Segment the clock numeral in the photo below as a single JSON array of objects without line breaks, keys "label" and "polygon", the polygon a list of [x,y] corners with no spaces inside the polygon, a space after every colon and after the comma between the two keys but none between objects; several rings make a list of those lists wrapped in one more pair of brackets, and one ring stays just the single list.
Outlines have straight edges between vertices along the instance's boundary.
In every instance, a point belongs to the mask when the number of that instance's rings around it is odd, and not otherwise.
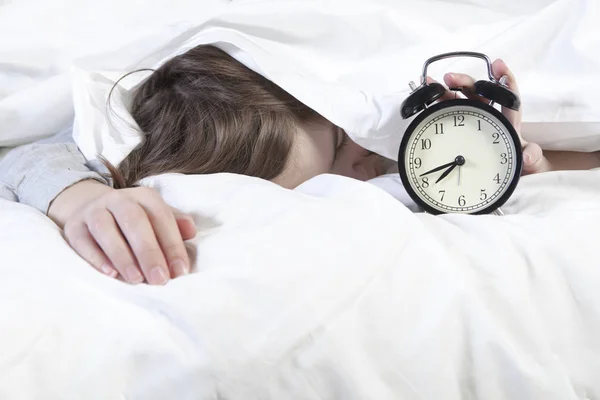
[{"label": "clock numeral", "polygon": [[478,131],[481,131],[481,120],[477,120],[478,124]]},{"label": "clock numeral", "polygon": [[422,161],[421,158],[415,158],[414,160],[414,164],[416,169],[420,169],[422,165]]},{"label": "clock numeral", "polygon": [[426,150],[431,149],[431,140],[429,139],[421,139],[421,144],[422,150]]},{"label": "clock numeral", "polygon": [[428,188],[429,186],[428,177],[423,177],[422,180],[421,186],[424,188]]},{"label": "clock numeral", "polygon": [[497,144],[501,143],[499,141],[500,134],[496,132],[495,131],[492,135],[492,136],[494,140],[493,139],[493,144]]},{"label": "clock numeral", "polygon": [[445,192],[447,191],[443,190],[439,190],[439,194],[441,194],[441,198],[440,201],[443,201],[444,200]]},{"label": "clock numeral", "polygon": [[465,126],[464,123],[464,121],[465,117],[461,115],[457,115],[459,116],[454,116],[454,127],[461,126]]},{"label": "clock numeral", "polygon": [[501,160],[500,164],[504,165],[505,164],[508,162],[507,155],[507,153],[501,153]]},{"label": "clock numeral", "polygon": [[462,207],[466,205],[466,202],[465,197],[466,196],[462,195],[458,197],[458,205]]},{"label": "clock numeral", "polygon": [[487,192],[486,194],[486,189],[481,189],[480,192],[480,200],[483,201],[487,199],[488,197]]},{"label": "clock numeral", "polygon": [[499,172],[498,175],[497,173],[493,179],[497,184],[500,184],[500,177]]},{"label": "clock numeral", "polygon": [[443,127],[443,123],[442,123],[437,124],[436,122],[435,127],[435,134],[444,134]]}]

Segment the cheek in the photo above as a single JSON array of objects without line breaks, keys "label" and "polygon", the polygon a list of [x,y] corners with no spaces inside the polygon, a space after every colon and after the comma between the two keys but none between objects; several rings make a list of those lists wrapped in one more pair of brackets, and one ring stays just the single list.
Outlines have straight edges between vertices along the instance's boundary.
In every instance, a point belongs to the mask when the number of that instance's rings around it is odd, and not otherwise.
[{"label": "cheek", "polygon": [[371,179],[382,174],[382,158],[379,156],[370,152],[351,141],[350,141],[339,153],[332,172],[341,175],[364,181]]},{"label": "cheek", "polygon": [[306,178],[309,179],[317,175],[330,172],[331,168],[333,151],[333,144],[331,138],[324,135],[318,135],[315,137],[310,137],[308,140],[301,144],[295,153],[295,158],[298,170],[302,171]]},{"label": "cheek", "polygon": [[333,151],[333,143],[331,137],[324,134],[320,135],[299,135],[296,143],[293,148],[289,158],[288,164],[284,172],[278,177],[273,180],[274,182],[291,189],[318,175],[331,172],[331,167]]},{"label": "cheek", "polygon": [[333,173],[361,180],[365,180],[369,178],[365,174],[364,170],[361,166],[369,151],[367,151],[355,143],[348,139],[349,141],[339,152],[332,171]]}]

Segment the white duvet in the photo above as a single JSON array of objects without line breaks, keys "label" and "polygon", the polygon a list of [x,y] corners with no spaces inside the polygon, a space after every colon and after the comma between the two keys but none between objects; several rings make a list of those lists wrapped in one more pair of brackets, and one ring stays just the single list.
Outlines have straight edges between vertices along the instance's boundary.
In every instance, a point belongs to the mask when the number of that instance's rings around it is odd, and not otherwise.
[{"label": "white duvet", "polygon": [[[594,0],[359,0],[154,0],[151,4],[133,0],[56,0],[0,1],[0,146],[12,146],[56,133],[73,119],[73,105],[77,111],[76,135],[80,146],[88,158],[101,154],[116,163],[140,140],[123,126],[112,132],[105,119],[106,96],[116,78],[139,67],[155,67],[162,61],[200,43],[217,43],[343,128],[365,147],[394,158],[404,125],[397,110],[408,91],[408,81],[418,80],[424,60],[445,51],[470,50],[487,53],[491,58],[503,58],[518,76],[524,105],[525,135],[547,148],[600,149],[600,103],[596,100],[600,89],[600,2]],[[429,71],[437,79],[450,70],[472,73],[478,80],[485,77],[482,61],[451,61],[433,64]],[[124,81],[124,90],[144,76],[139,73]],[[119,110],[119,95],[112,106]]]},{"label": "white duvet", "polygon": [[149,180],[171,204],[193,214],[200,231],[188,245],[196,264],[194,272],[163,287],[133,286],[102,276],[75,255],[49,220],[26,206],[0,202],[0,241],[2,248],[0,291],[0,399],[399,399],[595,399],[600,397],[600,263],[598,252],[600,233],[600,171],[543,174],[524,178],[503,217],[435,216],[412,213],[377,186],[337,176],[321,176],[329,190],[317,196],[282,189],[266,181],[232,175],[195,177],[172,175]]}]

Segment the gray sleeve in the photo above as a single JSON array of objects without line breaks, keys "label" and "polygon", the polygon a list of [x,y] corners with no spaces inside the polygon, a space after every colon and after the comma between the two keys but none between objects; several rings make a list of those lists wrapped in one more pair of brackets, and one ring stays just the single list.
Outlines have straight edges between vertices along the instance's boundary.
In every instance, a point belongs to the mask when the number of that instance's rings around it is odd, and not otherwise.
[{"label": "gray sleeve", "polygon": [[42,140],[31,144],[18,147],[9,152],[0,162],[0,197],[32,206],[45,214],[52,200],[65,189],[82,180],[93,179],[104,184],[109,184],[108,180],[101,174],[106,172],[99,163],[92,164],[88,163],[77,147],[72,138],[72,126],[51,138]]}]

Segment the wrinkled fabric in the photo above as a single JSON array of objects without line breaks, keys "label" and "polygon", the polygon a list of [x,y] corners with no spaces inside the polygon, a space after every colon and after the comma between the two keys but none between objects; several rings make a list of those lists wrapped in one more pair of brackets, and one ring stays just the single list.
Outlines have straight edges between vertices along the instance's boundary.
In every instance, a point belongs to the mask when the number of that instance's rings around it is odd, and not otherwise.
[{"label": "wrinkled fabric", "polygon": [[[15,2],[0,7],[0,54],[4,68],[0,69],[0,145],[13,145],[54,133],[73,117],[73,105],[78,112],[74,135],[88,160],[100,154],[117,163],[141,140],[138,132],[119,120],[125,118],[129,92],[145,74],[136,74],[125,80],[112,101],[114,129],[107,123],[106,96],[113,83],[125,73],[144,67],[154,68],[171,57],[201,43],[215,43],[343,128],[364,147],[393,158],[407,122],[399,117],[399,106],[408,94],[408,81],[418,82],[424,60],[445,51],[473,50],[485,53],[491,58],[503,58],[516,74],[522,90],[526,138],[553,149],[600,150],[596,135],[600,130],[600,106],[596,100],[600,87],[600,37],[597,30],[600,4],[594,0],[470,1],[311,0],[307,1],[252,0],[225,2],[214,0],[156,1],[151,8],[134,2],[111,1],[101,3],[66,0],[60,11],[48,2]],[[462,60],[434,63],[429,73],[438,80],[448,71],[472,73],[477,79],[486,79],[484,64],[479,60]]]},{"label": "wrinkled fabric", "polygon": [[600,170],[550,173],[525,177],[504,209],[505,217],[454,215],[439,217],[411,212],[389,194],[371,184],[337,176],[325,176],[330,191],[319,196],[287,190],[261,179],[225,174],[201,176],[169,175],[146,180],[144,184],[156,188],[168,203],[192,215],[199,230],[196,238],[187,242],[194,271],[161,287],[127,284],[104,276],[76,256],[52,222],[31,208],[0,199],[0,398],[37,399],[274,399],[480,399],[564,400],[600,397],[600,259],[597,252],[600,233]]}]

